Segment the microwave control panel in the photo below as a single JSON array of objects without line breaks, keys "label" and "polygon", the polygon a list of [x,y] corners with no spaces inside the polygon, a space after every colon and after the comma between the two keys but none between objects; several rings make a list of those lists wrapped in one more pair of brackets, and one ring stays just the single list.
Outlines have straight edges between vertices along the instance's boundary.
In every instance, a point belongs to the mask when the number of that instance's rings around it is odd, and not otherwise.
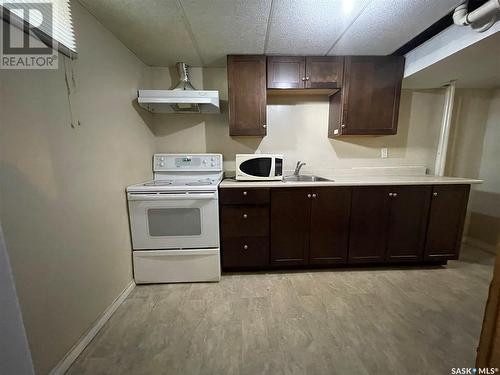
[{"label": "microwave control panel", "polygon": [[153,158],[153,169],[155,172],[162,171],[221,171],[223,167],[222,158],[222,154],[155,154]]}]

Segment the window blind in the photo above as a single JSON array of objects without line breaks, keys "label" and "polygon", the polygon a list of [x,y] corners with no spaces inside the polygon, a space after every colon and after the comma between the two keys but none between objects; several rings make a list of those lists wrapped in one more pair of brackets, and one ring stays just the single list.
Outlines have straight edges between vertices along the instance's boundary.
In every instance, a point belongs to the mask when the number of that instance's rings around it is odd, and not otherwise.
[{"label": "window blind", "polygon": [[4,19],[24,30],[23,26],[28,23],[30,28],[36,29],[38,37],[46,44],[59,51],[69,57],[76,57],[77,52],[70,7],[70,0],[0,0],[0,5],[2,8],[2,15]]}]

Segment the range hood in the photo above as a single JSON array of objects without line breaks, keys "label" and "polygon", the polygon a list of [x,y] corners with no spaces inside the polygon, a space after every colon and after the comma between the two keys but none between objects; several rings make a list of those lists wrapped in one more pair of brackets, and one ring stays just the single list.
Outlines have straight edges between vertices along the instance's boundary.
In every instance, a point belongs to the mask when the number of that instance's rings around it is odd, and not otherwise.
[{"label": "range hood", "polygon": [[180,79],[179,83],[171,90],[138,90],[138,102],[141,107],[153,113],[220,113],[219,94],[217,90],[196,90],[189,81],[188,66],[184,63],[177,63],[177,67]]}]

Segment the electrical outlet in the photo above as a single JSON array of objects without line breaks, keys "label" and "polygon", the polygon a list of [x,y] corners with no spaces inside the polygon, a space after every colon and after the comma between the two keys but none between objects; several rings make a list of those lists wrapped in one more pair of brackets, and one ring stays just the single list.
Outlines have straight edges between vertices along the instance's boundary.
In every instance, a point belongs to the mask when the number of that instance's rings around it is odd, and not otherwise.
[{"label": "electrical outlet", "polygon": [[388,148],[381,148],[381,158],[388,158]]}]

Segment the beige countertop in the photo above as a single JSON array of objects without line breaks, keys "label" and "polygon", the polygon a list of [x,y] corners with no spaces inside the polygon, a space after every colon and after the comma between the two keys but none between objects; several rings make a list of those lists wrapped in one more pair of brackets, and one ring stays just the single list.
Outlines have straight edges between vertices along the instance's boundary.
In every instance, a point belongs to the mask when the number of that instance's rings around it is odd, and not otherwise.
[{"label": "beige countertop", "polygon": [[443,177],[428,175],[404,176],[397,176],[383,175],[381,176],[341,176],[337,177],[331,176],[320,176],[332,179],[331,181],[313,182],[294,182],[272,181],[237,181],[233,179],[225,179],[220,183],[220,188],[244,188],[267,187],[302,187],[341,186],[365,186],[388,185],[431,185],[454,184],[479,184],[483,182],[482,180],[452,177]]}]

